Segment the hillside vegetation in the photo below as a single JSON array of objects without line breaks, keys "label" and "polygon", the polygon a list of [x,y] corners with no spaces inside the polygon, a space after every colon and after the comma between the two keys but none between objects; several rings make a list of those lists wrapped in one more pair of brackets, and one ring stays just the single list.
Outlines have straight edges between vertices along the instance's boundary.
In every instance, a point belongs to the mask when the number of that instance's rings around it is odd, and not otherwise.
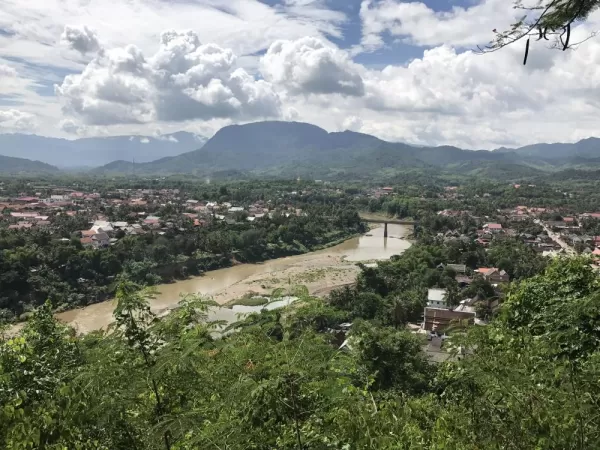
[{"label": "hillside vegetation", "polygon": [[600,146],[597,139],[588,139],[576,144],[543,144],[515,149],[500,149],[492,152],[465,150],[450,146],[432,147],[416,147],[401,143],[386,142],[373,136],[349,131],[329,133],[314,125],[292,122],[258,122],[244,125],[231,125],[220,130],[201,149],[175,156],[135,165],[127,161],[118,161],[94,170],[98,174],[173,174],[184,173],[206,176],[225,171],[234,171],[244,176],[327,178],[387,176],[403,172],[409,169],[443,171],[456,174],[489,176],[494,178],[511,179],[537,176],[567,168],[599,165],[592,158],[600,158]]},{"label": "hillside vegetation", "polygon": [[48,164],[38,161],[32,161],[27,159],[4,156],[0,155],[0,173],[5,174],[22,174],[43,173],[50,174],[59,172],[59,169]]},{"label": "hillside vegetation", "polygon": [[[307,297],[305,290],[296,289],[302,304],[286,312],[272,311],[252,315],[231,327],[235,332],[216,339],[215,324],[207,322],[208,301],[184,296],[179,309],[160,322],[149,312],[147,299],[150,294],[123,280],[118,287],[113,331],[78,337],[53,319],[49,305],[37,311],[18,337],[0,342],[0,440],[3,448],[160,449],[380,449],[384,450],[445,448],[476,449],[594,449],[600,446],[600,424],[598,380],[600,373],[600,293],[598,279],[584,260],[557,260],[543,273],[514,286],[499,317],[488,326],[471,328],[465,335],[459,333],[451,345],[461,345],[467,356],[438,365],[431,364],[421,351],[422,341],[402,328],[412,313],[412,296],[403,296],[399,291],[377,294],[378,288],[394,289],[395,283],[425,283],[420,267],[424,263],[435,273],[435,263],[445,258],[443,249],[419,247],[379,269],[363,269],[357,288],[334,292],[329,302]],[[347,345],[343,349],[329,329],[349,320],[353,322]],[[404,276],[391,280],[391,273]]]}]

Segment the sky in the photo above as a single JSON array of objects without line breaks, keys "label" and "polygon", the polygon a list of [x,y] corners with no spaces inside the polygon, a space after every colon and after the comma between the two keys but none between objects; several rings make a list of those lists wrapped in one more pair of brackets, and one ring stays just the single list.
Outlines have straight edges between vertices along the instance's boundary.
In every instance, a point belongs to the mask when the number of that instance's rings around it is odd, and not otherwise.
[{"label": "sky", "polygon": [[[312,123],[331,131],[349,130],[371,134],[387,140],[424,145],[455,145],[463,148],[486,149],[542,142],[570,142],[600,134],[597,125],[600,102],[600,36],[566,52],[547,49],[543,42],[532,42],[528,64],[523,67],[524,42],[484,56],[473,50],[494,38],[494,29],[505,30],[518,15],[510,0],[426,0],[409,2],[398,0],[27,0],[1,0],[0,5],[0,133],[20,132],[73,139],[79,137],[141,134],[150,136],[185,130],[209,137],[225,125],[263,120],[292,120]],[[600,11],[572,30],[574,41],[600,28]]]}]

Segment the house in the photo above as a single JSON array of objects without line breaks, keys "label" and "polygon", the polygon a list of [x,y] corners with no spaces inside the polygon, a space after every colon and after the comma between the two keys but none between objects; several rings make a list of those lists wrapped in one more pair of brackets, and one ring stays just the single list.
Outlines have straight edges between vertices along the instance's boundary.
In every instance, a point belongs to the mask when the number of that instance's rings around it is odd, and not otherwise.
[{"label": "house", "polygon": [[427,306],[431,308],[448,308],[447,301],[446,296],[447,298],[447,291],[444,289],[432,289],[434,288],[428,290]]},{"label": "house", "polygon": [[496,268],[478,268],[475,272],[479,274],[485,278],[485,279],[491,283],[507,282],[510,281],[509,275],[503,270]]},{"label": "house", "polygon": [[446,309],[425,307],[423,328],[428,331],[442,331],[452,324],[466,320],[470,324],[474,323],[475,317],[475,313],[466,311],[453,311]]},{"label": "house", "polygon": [[90,228],[98,232],[113,232],[114,230],[111,224],[107,221],[101,221],[99,220],[94,222],[93,226]]},{"label": "house", "polygon": [[110,243],[110,239],[108,235],[104,232],[99,232],[91,236],[92,244],[95,248],[105,247],[109,245]]},{"label": "house", "polygon": [[52,195],[47,199],[43,201],[46,203],[52,203],[69,201],[71,197],[67,195]]},{"label": "house", "polygon": [[113,229],[120,229],[127,228],[128,226],[128,222],[122,221],[118,221],[116,222],[112,222],[111,224]]},{"label": "house", "polygon": [[455,273],[460,274],[465,274],[467,270],[467,268],[465,264],[449,264],[445,267],[452,269]]},{"label": "house", "polygon": [[33,225],[32,223],[28,222],[19,222],[16,224],[11,225],[7,228],[10,229],[15,229],[19,230],[24,229],[28,229],[32,227]]},{"label": "house", "polygon": [[466,265],[462,264],[445,264],[441,263],[435,267],[439,270],[443,270],[446,268],[448,268],[454,271],[455,273],[460,274],[465,274],[467,269]]},{"label": "house", "polygon": [[144,225],[155,228],[160,227],[160,218],[155,216],[149,216],[144,219],[143,221]]},{"label": "house", "polygon": [[89,229],[91,230],[85,230],[81,231],[82,238],[91,238],[91,236],[95,235],[97,231],[93,229]]},{"label": "house", "polygon": [[33,197],[27,196],[29,197],[23,197],[17,198],[13,200],[13,203],[18,204],[30,204],[35,203],[39,201],[39,198],[37,197]]},{"label": "house", "polygon": [[34,212],[30,213],[18,212],[11,212],[10,215],[11,217],[21,219],[33,219],[38,216],[38,214]]},{"label": "house", "polygon": [[81,244],[84,246],[92,246],[93,244],[92,238],[90,237],[82,237],[80,240]]},{"label": "house", "polygon": [[475,303],[474,299],[465,299],[460,302],[459,306],[458,306],[452,311],[455,312],[464,312],[476,314],[474,305]]},{"label": "house", "polygon": [[497,223],[488,223],[483,226],[483,229],[493,233],[498,233],[502,231],[502,225]]},{"label": "house", "polygon": [[487,239],[479,238],[475,240],[475,242],[485,247],[487,247],[489,245],[490,241]]},{"label": "house", "polygon": [[473,279],[468,276],[464,275],[459,275],[455,276],[456,283],[458,283],[459,287],[463,288],[469,285],[473,282]]}]

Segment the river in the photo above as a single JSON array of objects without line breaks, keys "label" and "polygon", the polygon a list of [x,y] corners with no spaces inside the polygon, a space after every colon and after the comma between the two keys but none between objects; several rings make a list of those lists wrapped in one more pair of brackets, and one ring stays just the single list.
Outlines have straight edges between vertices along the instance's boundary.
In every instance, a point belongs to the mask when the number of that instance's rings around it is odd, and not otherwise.
[{"label": "river", "polygon": [[[260,294],[268,294],[275,288],[292,284],[302,284],[307,286],[312,295],[324,294],[335,288],[353,282],[359,270],[356,266],[357,261],[387,260],[393,255],[401,254],[411,245],[407,238],[413,227],[402,225],[388,225],[388,239],[383,238],[383,227],[376,228],[362,236],[350,239],[338,245],[322,250],[306,254],[270,260],[260,264],[244,264],[208,272],[204,275],[168,284],[155,286],[159,293],[151,302],[151,309],[159,314],[178,304],[181,294],[198,293],[212,297],[218,304],[224,304],[249,292]],[[74,327],[80,334],[106,327],[113,319],[114,301],[106,301],[82,308],[71,310],[57,314],[57,318]]]}]

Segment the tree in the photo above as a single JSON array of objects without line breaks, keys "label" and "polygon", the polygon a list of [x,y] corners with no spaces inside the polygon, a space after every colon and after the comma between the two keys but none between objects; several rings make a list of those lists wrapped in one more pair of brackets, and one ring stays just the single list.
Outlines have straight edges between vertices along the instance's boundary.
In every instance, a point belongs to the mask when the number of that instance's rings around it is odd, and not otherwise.
[{"label": "tree", "polygon": [[374,389],[396,389],[406,393],[420,392],[426,389],[435,372],[434,368],[430,366],[421,350],[421,340],[405,330],[396,330],[389,328],[377,327],[367,322],[361,321],[353,325],[351,336],[352,345],[356,345],[357,364],[374,377]]},{"label": "tree", "polygon": [[62,394],[69,391],[68,384],[78,373],[83,362],[75,336],[70,329],[59,323],[53,318],[50,303],[46,303],[36,310],[20,335],[11,339],[0,340],[0,406],[0,442],[3,448],[44,448],[60,444],[65,436],[75,442],[74,436],[70,436],[72,422],[71,411],[65,407]]},{"label": "tree", "polygon": [[524,61],[526,65],[528,56],[531,38],[545,43],[549,42],[551,47],[565,51],[575,47],[595,35],[595,33],[577,41],[571,39],[572,28],[577,24],[585,21],[600,5],[600,0],[540,0],[526,4],[527,0],[515,0],[515,8],[524,11],[524,15],[507,30],[499,32],[495,30],[496,35],[493,41],[484,48],[478,48],[484,53],[496,51],[526,38]]},{"label": "tree", "polygon": [[[142,362],[148,372],[156,404],[155,413],[157,422],[161,421],[165,415],[166,411],[157,379],[150,373],[156,363],[155,353],[161,344],[150,328],[155,318],[149,307],[147,299],[154,295],[154,291],[147,289],[143,289],[128,280],[123,280],[118,287],[116,295],[117,306],[114,312],[116,323],[116,330],[123,334],[131,348],[140,352],[143,358]],[[166,430],[163,435],[165,450],[171,450],[170,432]]]}]

